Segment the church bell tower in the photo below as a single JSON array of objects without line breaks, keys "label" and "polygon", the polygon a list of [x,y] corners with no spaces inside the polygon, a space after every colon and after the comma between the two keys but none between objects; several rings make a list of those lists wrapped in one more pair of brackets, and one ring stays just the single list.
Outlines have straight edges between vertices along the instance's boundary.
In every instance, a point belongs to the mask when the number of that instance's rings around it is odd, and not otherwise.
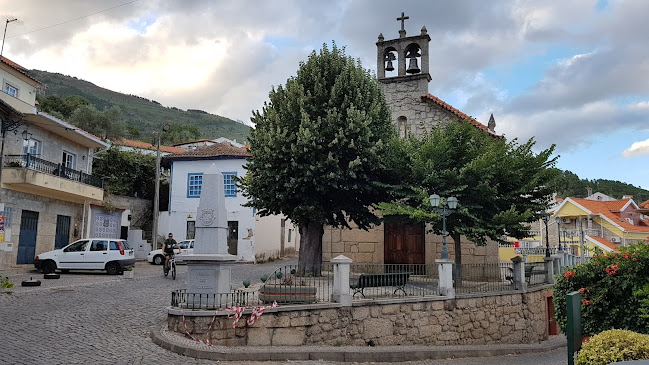
[{"label": "church bell tower", "polygon": [[428,83],[431,79],[429,72],[429,43],[431,39],[424,25],[419,35],[407,37],[405,27],[405,20],[410,19],[402,12],[401,17],[396,19],[401,22],[401,28],[399,31],[399,38],[389,40],[385,40],[383,35],[379,34],[377,45],[377,75],[378,79],[382,84],[399,83],[406,83],[411,84],[416,87],[420,95],[428,92]]}]

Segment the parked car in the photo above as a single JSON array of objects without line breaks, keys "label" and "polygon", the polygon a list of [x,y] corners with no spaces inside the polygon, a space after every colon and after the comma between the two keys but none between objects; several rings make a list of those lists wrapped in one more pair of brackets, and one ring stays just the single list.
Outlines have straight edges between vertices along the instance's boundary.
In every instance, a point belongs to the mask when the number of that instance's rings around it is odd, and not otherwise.
[{"label": "parked car", "polygon": [[76,241],[62,248],[37,255],[34,260],[34,266],[45,274],[52,273],[57,269],[64,273],[77,269],[80,270],[105,270],[110,274],[119,274],[127,267],[135,265],[135,260],[134,251],[126,240],[119,239],[99,238],[90,238]]},{"label": "parked car", "polygon": [[[179,255],[179,249],[174,249],[176,256],[176,262],[178,263],[183,261],[183,255],[193,254],[194,243],[194,239],[185,240],[178,242],[178,245],[182,251]],[[164,264],[165,259],[164,254],[161,249],[157,249],[152,251],[148,253],[147,260],[150,264],[160,265]]]}]

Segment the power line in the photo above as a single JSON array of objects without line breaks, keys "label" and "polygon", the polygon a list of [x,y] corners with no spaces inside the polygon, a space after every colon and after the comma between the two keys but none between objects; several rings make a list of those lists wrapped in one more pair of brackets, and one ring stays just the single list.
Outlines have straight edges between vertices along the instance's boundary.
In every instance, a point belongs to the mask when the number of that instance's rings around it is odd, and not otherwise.
[{"label": "power line", "polygon": [[108,11],[139,1],[140,0],[134,0],[113,7],[79,17],[59,23],[49,26],[34,30],[16,35],[11,36],[6,38],[12,38],[21,36],[48,29],[61,25],[85,18],[102,13]]}]

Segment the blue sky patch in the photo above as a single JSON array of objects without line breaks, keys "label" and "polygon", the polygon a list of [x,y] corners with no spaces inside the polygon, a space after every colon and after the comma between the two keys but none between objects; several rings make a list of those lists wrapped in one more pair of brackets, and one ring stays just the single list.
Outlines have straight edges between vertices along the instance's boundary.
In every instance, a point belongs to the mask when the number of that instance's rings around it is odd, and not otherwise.
[{"label": "blue sky patch", "polygon": [[148,13],[143,16],[137,19],[129,21],[127,24],[127,27],[135,30],[141,34],[145,34],[149,26],[155,23],[158,17],[152,13]]}]

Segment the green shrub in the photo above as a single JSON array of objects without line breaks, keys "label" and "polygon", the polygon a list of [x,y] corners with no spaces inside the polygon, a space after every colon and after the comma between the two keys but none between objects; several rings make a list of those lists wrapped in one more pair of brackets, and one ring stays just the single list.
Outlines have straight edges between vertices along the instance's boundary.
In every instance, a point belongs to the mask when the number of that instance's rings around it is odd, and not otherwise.
[{"label": "green shrub", "polygon": [[605,365],[617,362],[635,360],[645,360],[649,359],[649,335],[645,335],[625,330],[608,330],[592,337],[588,342],[583,345],[576,358],[576,365]]},{"label": "green shrub", "polygon": [[593,335],[612,328],[625,329],[640,333],[649,334],[649,245],[634,244],[627,247],[621,248],[621,252],[609,253],[596,256],[588,263],[576,266],[572,269],[568,269],[555,277],[554,293],[555,315],[560,328],[565,334],[567,321],[566,316],[566,294],[577,290],[582,294],[582,330],[585,335]]}]

